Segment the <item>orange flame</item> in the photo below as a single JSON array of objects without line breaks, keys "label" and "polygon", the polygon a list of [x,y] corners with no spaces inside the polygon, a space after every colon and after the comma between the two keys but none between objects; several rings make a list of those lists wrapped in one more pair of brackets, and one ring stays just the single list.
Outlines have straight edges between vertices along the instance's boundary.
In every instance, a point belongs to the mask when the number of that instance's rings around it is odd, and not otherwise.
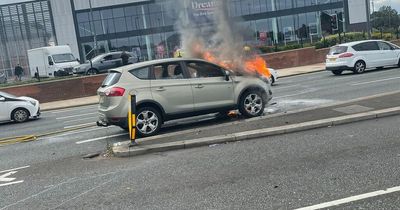
[{"label": "orange flame", "polygon": [[261,57],[257,55],[256,56],[254,59],[252,59],[245,61],[245,65],[244,67],[246,71],[248,71],[256,73],[260,75],[262,75],[268,78],[271,78],[271,74],[264,59]]},{"label": "orange flame", "polygon": [[202,58],[210,62],[215,63],[225,68],[233,70],[236,69],[240,69],[241,65],[243,69],[244,70],[249,73],[256,73],[256,74],[264,76],[268,78],[271,78],[271,74],[264,59],[258,55],[254,55],[255,57],[251,59],[250,58],[244,59],[244,64],[240,64],[232,62],[219,60],[217,57],[210,52],[204,52]]}]

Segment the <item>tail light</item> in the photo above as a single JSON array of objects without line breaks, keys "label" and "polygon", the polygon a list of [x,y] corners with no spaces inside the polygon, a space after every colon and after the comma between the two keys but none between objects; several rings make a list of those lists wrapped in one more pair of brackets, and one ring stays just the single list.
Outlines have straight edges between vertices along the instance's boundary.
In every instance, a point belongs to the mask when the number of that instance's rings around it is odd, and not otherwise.
[{"label": "tail light", "polygon": [[124,95],[125,91],[125,89],[120,87],[113,87],[113,88],[106,90],[105,95],[108,97],[119,97]]},{"label": "tail light", "polygon": [[348,58],[354,56],[354,54],[352,53],[344,53],[340,55],[339,54],[339,58]]}]

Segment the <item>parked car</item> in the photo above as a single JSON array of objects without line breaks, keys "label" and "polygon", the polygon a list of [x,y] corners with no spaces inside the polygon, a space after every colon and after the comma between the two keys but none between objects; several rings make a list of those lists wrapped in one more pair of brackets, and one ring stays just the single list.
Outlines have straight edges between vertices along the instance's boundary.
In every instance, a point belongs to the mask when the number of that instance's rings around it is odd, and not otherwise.
[{"label": "parked car", "polygon": [[[121,56],[124,52],[111,52],[105,54],[99,55],[83,64],[80,65],[74,68],[73,71],[74,74],[81,74],[92,75],[102,73],[107,73],[109,69],[116,68],[122,66],[123,64]],[[134,54],[130,52],[126,52],[126,53],[129,57],[128,64],[132,64],[137,62],[137,58]]]},{"label": "parked car", "polygon": [[400,47],[396,45],[389,42],[377,40],[366,40],[364,41],[360,41],[343,44],[338,45],[331,48],[326,58],[326,70],[331,71],[333,74],[338,75],[342,74],[342,72],[348,70],[352,71],[357,74],[364,73],[366,69],[373,68],[383,68],[389,66],[400,66]]},{"label": "parked car", "polygon": [[19,123],[27,121],[30,119],[37,119],[40,115],[40,106],[38,101],[32,98],[28,97],[18,97],[8,93],[0,91],[0,121],[14,121]]},{"label": "parked car", "polygon": [[197,59],[191,59],[173,58],[139,63],[111,70],[98,91],[100,97],[98,125],[116,125],[126,129],[129,103],[129,94],[135,94],[137,101],[137,131],[141,137],[155,135],[165,121],[187,117],[212,113],[227,113],[231,110],[238,108],[242,115],[249,117],[256,117],[262,115],[267,102],[271,100],[272,94],[269,82],[255,77],[245,76],[236,76],[232,72],[212,63]]}]

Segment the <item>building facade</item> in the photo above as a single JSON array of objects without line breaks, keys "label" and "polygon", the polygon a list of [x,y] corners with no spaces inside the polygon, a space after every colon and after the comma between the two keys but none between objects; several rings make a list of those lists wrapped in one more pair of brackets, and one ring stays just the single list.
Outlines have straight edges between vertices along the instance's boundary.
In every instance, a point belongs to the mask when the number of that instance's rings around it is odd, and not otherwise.
[{"label": "building facade", "polygon": [[[183,0],[23,0],[18,0],[18,2],[0,5],[0,65],[0,69],[10,71],[19,63],[24,67],[28,66],[26,53],[28,49],[52,45],[70,45],[74,55],[83,62],[101,53],[112,51],[123,50],[134,52],[143,60],[171,57],[176,49],[180,47],[180,39],[176,24],[178,20],[188,19],[187,13],[181,11],[192,5],[184,5]],[[333,33],[324,28],[324,15],[341,14],[346,29],[351,27],[346,19],[348,15],[347,0],[226,0],[229,17],[234,21],[238,20],[243,27],[250,32],[245,38],[248,43],[263,45],[285,44],[303,41],[318,41],[324,34]],[[211,0],[191,0],[197,4],[215,2]]]}]

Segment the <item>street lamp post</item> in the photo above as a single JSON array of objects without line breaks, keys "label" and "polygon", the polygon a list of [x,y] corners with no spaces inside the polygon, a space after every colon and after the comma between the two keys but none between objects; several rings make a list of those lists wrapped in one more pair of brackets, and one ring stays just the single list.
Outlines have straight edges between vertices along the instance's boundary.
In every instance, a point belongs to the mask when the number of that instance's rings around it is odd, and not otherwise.
[{"label": "street lamp post", "polygon": [[93,33],[92,32],[93,37],[94,49],[94,56],[98,55],[97,54],[97,37],[94,23],[94,19],[92,5],[92,0],[89,0],[90,13],[91,17],[91,30]]},{"label": "street lamp post", "polygon": [[369,0],[365,0],[366,2],[366,7],[367,23],[366,25],[368,34],[368,39],[371,39],[371,30],[370,15],[370,4]]}]

